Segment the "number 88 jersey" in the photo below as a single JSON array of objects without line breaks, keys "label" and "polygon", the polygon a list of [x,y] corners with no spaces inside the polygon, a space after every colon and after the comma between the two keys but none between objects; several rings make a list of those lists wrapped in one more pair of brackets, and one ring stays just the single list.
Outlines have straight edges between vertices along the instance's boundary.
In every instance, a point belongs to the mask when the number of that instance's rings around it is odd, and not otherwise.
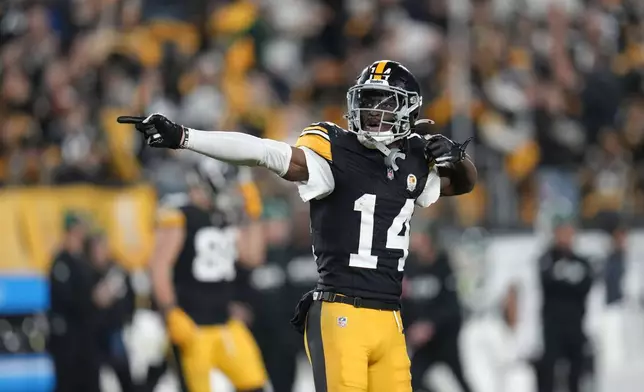
[{"label": "number 88 jersey", "polygon": [[173,279],[177,304],[199,325],[210,325],[224,323],[228,318],[228,306],[233,294],[233,282],[236,276],[235,264],[237,257],[237,249],[236,245],[237,231],[233,226],[214,226],[210,213],[195,206],[188,205],[177,209],[164,209],[160,211],[157,224],[161,227],[182,226],[185,230],[185,240],[183,246],[174,266]]},{"label": "number 88 jersey", "polygon": [[436,201],[440,195],[440,179],[435,168],[430,165],[424,155],[424,143],[418,135],[401,140],[399,147],[406,157],[396,161],[400,169],[393,171],[385,163],[384,156],[379,150],[366,148],[358,140],[355,134],[346,131],[335,124],[323,122],[313,124],[303,130],[296,145],[305,151],[310,179],[298,186],[300,195],[304,201],[310,201],[311,234],[319,275],[318,288],[347,295],[390,302],[399,302],[402,288],[402,276],[407,255],[409,251],[410,221],[416,205],[427,207]]}]

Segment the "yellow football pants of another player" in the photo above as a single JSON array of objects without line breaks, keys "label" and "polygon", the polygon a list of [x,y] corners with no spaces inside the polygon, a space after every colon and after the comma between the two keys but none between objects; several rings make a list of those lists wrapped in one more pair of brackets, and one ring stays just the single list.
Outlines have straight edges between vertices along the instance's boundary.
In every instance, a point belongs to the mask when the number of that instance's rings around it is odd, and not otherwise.
[{"label": "yellow football pants of another player", "polygon": [[407,351],[399,312],[358,308],[346,304],[315,301],[308,312],[305,339],[306,350],[313,368],[315,387],[317,392],[411,392],[410,360]]},{"label": "yellow football pants of another player", "polygon": [[188,390],[183,392],[210,392],[210,373],[213,368],[217,368],[228,378],[238,391],[255,390],[260,389],[266,384],[267,376],[260,351],[251,333],[241,321],[232,320],[223,325],[211,326],[200,326],[197,334],[191,342],[175,349],[176,356],[180,366],[183,388]]}]

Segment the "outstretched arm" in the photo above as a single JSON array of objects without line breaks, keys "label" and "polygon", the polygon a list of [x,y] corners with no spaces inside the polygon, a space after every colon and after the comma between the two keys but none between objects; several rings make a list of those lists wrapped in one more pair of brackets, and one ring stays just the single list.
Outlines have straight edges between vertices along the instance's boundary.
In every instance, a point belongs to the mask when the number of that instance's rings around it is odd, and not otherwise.
[{"label": "outstretched arm", "polygon": [[121,116],[116,120],[122,124],[133,124],[137,130],[143,134],[149,146],[176,149],[182,148],[189,149],[207,156],[237,165],[256,166],[263,166],[290,181],[307,181],[309,177],[306,155],[302,150],[292,147],[286,143],[269,139],[263,139],[237,132],[210,132],[191,129],[175,123],[164,116],[159,114],[154,114],[147,117],[131,116]]},{"label": "outstretched arm", "polygon": [[204,131],[184,128],[184,133],[181,143],[182,147],[210,157],[238,165],[255,166],[265,167],[287,180],[296,182],[307,181],[309,176],[305,152],[299,148],[293,147],[286,143],[269,139],[264,139],[238,132]]}]

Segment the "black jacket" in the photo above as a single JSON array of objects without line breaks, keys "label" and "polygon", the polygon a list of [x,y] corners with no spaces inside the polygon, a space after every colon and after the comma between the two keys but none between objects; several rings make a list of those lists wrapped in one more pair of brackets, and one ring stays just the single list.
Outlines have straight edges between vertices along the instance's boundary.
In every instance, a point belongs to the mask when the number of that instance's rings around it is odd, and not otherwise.
[{"label": "black jacket", "polygon": [[541,284],[543,292],[543,300],[542,315],[545,325],[554,325],[577,329],[581,328],[586,309],[586,300],[593,281],[593,271],[591,265],[587,259],[571,251],[562,250],[552,247],[545,252],[539,259]]},{"label": "black jacket", "polygon": [[405,287],[403,291],[403,320],[406,327],[414,322],[419,320],[428,321],[433,324],[437,334],[460,327],[462,320],[461,307],[457,292],[457,281],[446,253],[440,253],[432,264],[421,264],[412,253],[408,259],[405,270],[406,280]]},{"label": "black jacket", "polygon": [[62,250],[56,256],[51,266],[49,274],[49,284],[51,305],[48,314],[50,329],[50,350],[71,350],[69,343],[63,343],[73,341],[79,350],[92,350],[95,344],[95,337],[98,324],[97,316],[98,310],[93,304],[92,293],[96,280],[94,271],[89,262],[78,255],[74,255]]}]

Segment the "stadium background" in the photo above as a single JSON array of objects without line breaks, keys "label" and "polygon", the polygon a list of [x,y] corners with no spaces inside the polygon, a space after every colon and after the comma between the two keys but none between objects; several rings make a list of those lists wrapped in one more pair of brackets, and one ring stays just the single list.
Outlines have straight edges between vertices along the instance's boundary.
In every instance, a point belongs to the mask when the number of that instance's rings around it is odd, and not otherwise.
[{"label": "stadium background", "polygon": [[[534,290],[531,265],[549,234],[550,223],[555,216],[573,216],[584,230],[579,252],[592,255],[599,269],[609,245],[602,229],[618,214],[632,226],[625,300],[617,309],[603,306],[601,282],[595,285],[589,323],[602,364],[597,371],[602,383],[624,392],[636,386],[644,368],[644,324],[641,304],[644,273],[641,225],[644,207],[644,3],[633,0],[525,0],[429,1],[397,0],[240,0],[5,0],[0,3],[0,307],[0,383],[21,375],[41,374],[47,384],[48,365],[42,354],[47,327],[40,315],[47,305],[44,275],[61,236],[64,211],[71,209],[84,211],[107,233],[116,258],[137,277],[150,255],[154,210],[159,196],[180,186],[180,167],[174,154],[143,149],[135,132],[114,122],[117,115],[160,112],[192,128],[236,130],[292,142],[306,124],[325,119],[342,125],[346,88],[364,65],[380,58],[400,60],[422,81],[426,116],[436,121],[436,130],[459,140],[474,136],[470,149],[479,170],[479,183],[472,194],[444,201],[415,215],[414,223],[421,228],[427,220],[440,227],[441,241],[455,254],[463,297],[471,311],[485,307],[508,282],[521,280]],[[267,225],[301,210],[292,188],[264,172],[256,171]],[[528,317],[526,331],[538,329],[538,321]],[[525,309],[532,308],[537,290],[526,299]]]}]

